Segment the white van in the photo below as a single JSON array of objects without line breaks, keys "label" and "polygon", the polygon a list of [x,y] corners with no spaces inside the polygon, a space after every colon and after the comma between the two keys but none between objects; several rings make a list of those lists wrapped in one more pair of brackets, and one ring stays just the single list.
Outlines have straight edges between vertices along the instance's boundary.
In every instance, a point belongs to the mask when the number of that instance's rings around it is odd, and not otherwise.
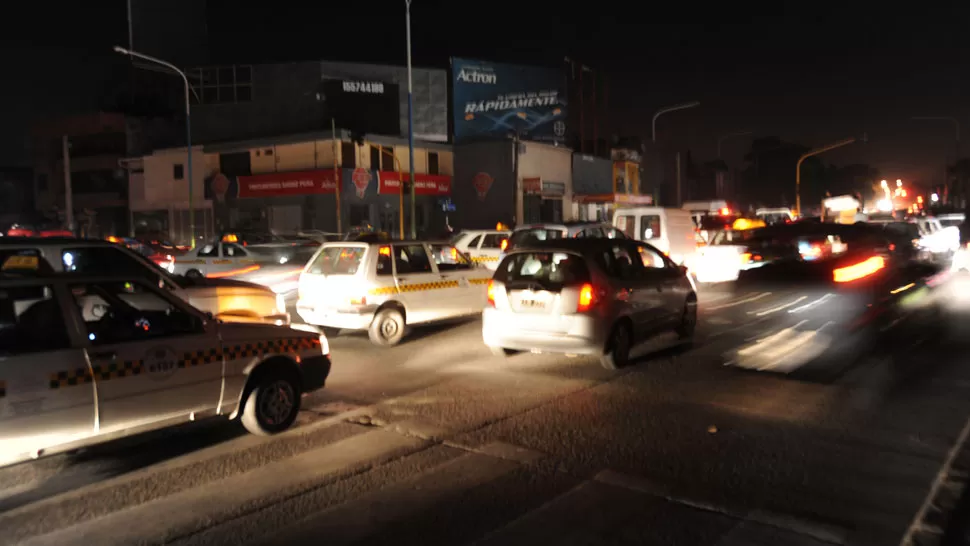
[{"label": "white van", "polygon": [[681,209],[657,207],[632,207],[619,209],[614,213],[613,226],[631,238],[649,243],[662,251],[676,263],[689,266],[697,250],[695,227],[690,211]]}]

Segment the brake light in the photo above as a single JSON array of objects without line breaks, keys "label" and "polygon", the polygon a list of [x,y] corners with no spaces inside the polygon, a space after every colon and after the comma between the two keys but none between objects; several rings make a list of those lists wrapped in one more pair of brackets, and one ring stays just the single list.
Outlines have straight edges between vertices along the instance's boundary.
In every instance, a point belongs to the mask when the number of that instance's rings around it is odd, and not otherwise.
[{"label": "brake light", "polygon": [[494,283],[494,281],[490,280],[487,286],[487,303],[489,307],[495,307]]},{"label": "brake light", "polygon": [[730,209],[726,207],[720,209],[720,214],[724,216],[726,216],[730,214]]},{"label": "brake light", "polygon": [[507,249],[508,243],[508,239],[503,239],[501,242],[500,247],[502,251],[505,251]]},{"label": "brake light", "polygon": [[842,283],[849,282],[871,276],[885,267],[885,259],[879,256],[874,256],[862,262],[833,270],[833,278],[835,282]]},{"label": "brake light", "polygon": [[592,307],[594,300],[593,288],[591,284],[587,283],[582,285],[579,295],[577,307],[577,312],[583,312],[587,311]]}]

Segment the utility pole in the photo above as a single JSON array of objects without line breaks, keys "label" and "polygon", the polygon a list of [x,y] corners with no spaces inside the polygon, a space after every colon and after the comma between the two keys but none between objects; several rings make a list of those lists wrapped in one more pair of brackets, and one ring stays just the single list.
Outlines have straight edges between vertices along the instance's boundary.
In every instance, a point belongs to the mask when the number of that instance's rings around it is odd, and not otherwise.
[{"label": "utility pole", "polygon": [[682,194],[681,169],[681,155],[679,151],[675,155],[676,167],[676,188],[677,206],[679,207],[683,205]]},{"label": "utility pole", "polygon": [[67,229],[74,232],[73,194],[71,173],[70,156],[70,144],[68,135],[62,136],[62,152],[65,192],[65,218],[67,225]]},{"label": "utility pole", "polygon": [[798,160],[796,166],[796,214],[801,217],[802,211],[801,207],[800,184],[800,168],[805,159],[828,151],[854,143],[857,140],[854,138],[850,138],[809,151],[802,155]]},{"label": "utility pole", "polygon": [[335,118],[332,118],[332,136],[335,180],[335,186],[336,220],[337,234],[342,236],[341,199],[341,182],[342,166],[343,162],[341,157],[338,162],[338,156],[339,150],[336,129]]},{"label": "utility pole", "polygon": [[411,211],[410,234],[412,239],[417,239],[416,224],[416,191],[414,161],[413,92],[412,79],[411,29],[410,20],[410,12],[411,0],[405,0],[406,6],[406,25],[407,59],[408,99],[408,130],[409,152],[409,178],[411,186],[411,194],[410,207]]}]

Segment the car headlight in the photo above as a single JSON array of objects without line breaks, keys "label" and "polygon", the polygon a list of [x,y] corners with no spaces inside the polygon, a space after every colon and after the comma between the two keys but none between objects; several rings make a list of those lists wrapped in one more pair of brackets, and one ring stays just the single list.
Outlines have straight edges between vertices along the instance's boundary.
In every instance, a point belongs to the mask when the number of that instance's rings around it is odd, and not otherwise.
[{"label": "car headlight", "polygon": [[277,312],[282,313],[286,312],[286,303],[285,298],[283,294],[276,294],[276,302]]}]

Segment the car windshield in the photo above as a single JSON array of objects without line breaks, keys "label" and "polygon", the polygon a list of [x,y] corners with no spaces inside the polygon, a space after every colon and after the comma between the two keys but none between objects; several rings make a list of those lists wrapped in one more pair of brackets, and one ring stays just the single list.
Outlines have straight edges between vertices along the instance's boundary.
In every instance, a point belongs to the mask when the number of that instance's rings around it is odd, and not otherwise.
[{"label": "car windshield", "polygon": [[561,239],[565,237],[565,230],[561,229],[539,228],[529,228],[516,231],[509,240],[508,247],[516,247],[542,241]]},{"label": "car windshield", "polygon": [[500,265],[496,273],[496,279],[504,282],[509,289],[527,289],[557,291],[566,286],[590,282],[590,272],[583,257],[570,253],[549,251],[551,252],[525,252],[510,254]]},{"label": "car windshield", "polygon": [[360,266],[367,247],[347,246],[330,246],[322,249],[309,265],[307,272],[312,274],[329,275],[354,275]]},{"label": "car windshield", "polygon": [[755,230],[721,230],[716,233],[712,240],[711,245],[740,245],[749,240],[752,239]]}]

